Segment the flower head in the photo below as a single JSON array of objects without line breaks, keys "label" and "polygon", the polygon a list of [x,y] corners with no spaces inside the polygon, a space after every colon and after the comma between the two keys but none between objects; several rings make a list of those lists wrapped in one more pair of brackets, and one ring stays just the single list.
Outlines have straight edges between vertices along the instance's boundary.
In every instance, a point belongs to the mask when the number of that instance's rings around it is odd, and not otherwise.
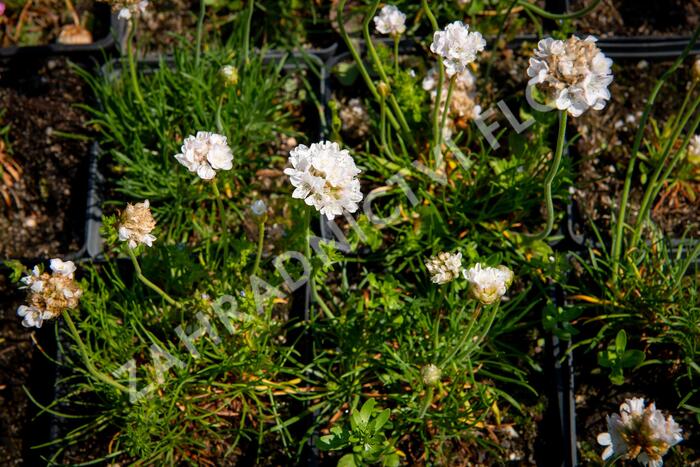
[{"label": "flower head", "polygon": [[[469,69],[466,69],[456,75],[455,83],[448,111],[448,116],[446,128],[450,134],[457,128],[466,128],[470,121],[479,118],[481,111],[481,106],[476,103],[477,94],[476,91],[476,79]],[[430,93],[431,101],[433,106],[438,105],[438,109],[440,116],[444,111],[447,95],[446,91],[441,93],[440,103],[436,105],[439,74],[437,68],[431,68],[423,79],[422,88]],[[445,81],[442,88],[446,87]]]},{"label": "flower head", "polygon": [[187,168],[191,172],[196,172],[201,179],[210,180],[216,175],[216,170],[230,170],[232,167],[233,155],[231,150],[227,143],[227,137],[213,133],[200,131],[194,136],[190,136],[185,139],[180,154],[175,155],[175,159]]},{"label": "flower head", "polygon": [[219,70],[219,74],[225,86],[234,86],[238,83],[239,77],[238,69],[232,65],[225,65]]},{"label": "flower head", "polygon": [[369,124],[370,118],[366,109],[359,98],[352,98],[346,104],[341,106],[338,115],[342,123],[342,131],[354,139],[360,139],[364,137],[368,134],[370,129]]},{"label": "flower head", "polygon": [[484,50],[486,43],[482,36],[479,32],[469,32],[469,26],[459,21],[450,24],[442,31],[435,32],[432,44],[430,50],[443,58],[446,69],[446,73],[450,77],[465,70],[467,65],[476,60],[477,53]]},{"label": "flower head", "polygon": [[405,23],[406,19],[406,15],[399,10],[396,6],[391,5],[387,5],[383,7],[378,15],[374,17],[374,21],[377,31],[383,34],[391,35],[397,37],[404,33],[406,29]]},{"label": "flower head", "polygon": [[150,247],[156,239],[151,233],[155,227],[156,223],[150,210],[150,205],[148,200],[141,203],[131,204],[128,203],[126,208],[121,215],[118,229],[119,241],[128,241],[128,247],[134,249],[142,243]]},{"label": "flower head", "polygon": [[50,261],[51,274],[43,271],[36,265],[30,274],[22,278],[23,288],[29,288],[28,303],[17,308],[17,314],[23,318],[22,325],[26,327],[41,327],[44,320],[56,318],[63,310],[76,308],[82,292],[74,278],[76,268],[73,262],[56,258]]},{"label": "flower head", "polygon": [[548,100],[553,102],[558,109],[567,111],[576,118],[590,108],[597,110],[603,109],[611,96],[608,87],[613,79],[611,69],[612,61],[604,55],[596,45],[596,39],[592,36],[582,39],[573,36],[566,41],[556,40],[549,38],[539,41],[535,54],[530,60],[527,73],[530,78],[529,85],[534,85],[544,92]]},{"label": "flower head", "polygon": [[462,254],[460,252],[454,253],[442,252],[437,255],[429,258],[426,262],[426,267],[431,276],[431,282],[438,284],[444,284],[449,282],[458,277],[462,268],[461,262],[462,258]]},{"label": "flower head", "polygon": [[267,206],[263,200],[256,200],[251,204],[250,208],[255,217],[259,217],[265,215],[267,212]]},{"label": "flower head", "polygon": [[422,367],[421,372],[421,377],[425,385],[430,386],[435,386],[440,381],[442,374],[441,369],[437,366],[433,364],[429,364]]},{"label": "flower head", "polygon": [[302,144],[291,151],[289,159],[293,167],[284,170],[295,189],[292,196],[299,199],[304,199],[307,205],[313,206],[330,220],[346,211],[355,212],[363,196],[360,189],[360,182],[357,176],[360,172],[348,150],[341,150],[338,144],[334,142],[325,141],[319,143],[315,143],[308,147]]},{"label": "flower head", "polygon": [[469,283],[471,295],[476,299],[487,305],[495,302],[501,299],[505,294],[508,288],[512,283],[514,276],[512,271],[504,266],[482,268],[481,264],[477,263],[474,267],[464,271],[464,276]]},{"label": "flower head", "polygon": [[633,398],[625,401],[620,407],[620,413],[606,416],[608,432],[600,433],[597,437],[598,443],[606,447],[602,455],[604,461],[613,456],[631,460],[635,459],[641,464],[646,466],[659,467],[663,465],[663,457],[670,448],[682,440],[682,430],[674,420],[672,416],[664,417],[661,411],[657,410],[654,403],[645,407],[644,398]]},{"label": "flower head", "polygon": [[688,162],[694,165],[700,165],[700,135],[695,135],[691,138],[687,148],[687,158]]}]

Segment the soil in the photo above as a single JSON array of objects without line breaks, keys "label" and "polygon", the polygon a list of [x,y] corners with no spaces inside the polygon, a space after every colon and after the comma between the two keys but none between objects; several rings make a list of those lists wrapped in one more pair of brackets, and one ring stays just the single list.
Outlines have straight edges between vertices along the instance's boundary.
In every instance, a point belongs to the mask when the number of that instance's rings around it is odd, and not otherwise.
[{"label": "soil", "polygon": [[[84,231],[88,165],[87,114],[75,106],[87,101],[88,89],[64,59],[53,59],[41,64],[16,63],[0,68],[0,128],[10,125],[5,139],[5,150],[0,155],[7,176],[0,185],[0,251],[0,258],[43,258],[77,252],[80,248]],[[11,163],[15,170],[6,170]]]},{"label": "soil", "polygon": [[[613,66],[614,80],[610,87],[612,99],[602,111],[589,111],[581,117],[570,120],[569,135],[581,134],[572,150],[574,159],[578,161],[579,176],[574,193],[574,198],[584,219],[592,219],[603,233],[608,232],[612,215],[617,213],[619,196],[623,187],[633,141],[647,99],[661,74],[671,66],[672,62],[666,61],[653,62],[620,60]],[[693,237],[700,235],[700,210],[690,191],[700,194],[700,177],[696,176],[682,179],[688,184],[680,191],[677,186],[670,185],[653,204],[652,219],[667,233],[679,238],[686,232]],[[692,62],[688,61],[669,80],[657,97],[651,116],[660,129],[680,107],[690,81],[690,66]],[[633,178],[633,187],[630,197],[629,211],[633,217],[639,208],[643,193],[641,179],[641,173],[638,169]],[[656,140],[649,124],[645,137],[652,141]],[[645,169],[649,169],[649,165],[637,164]],[[640,152],[646,154],[643,144]],[[689,166],[681,160],[681,165]]]},{"label": "soil", "polygon": [[[585,34],[593,34],[599,37],[626,36],[637,36],[690,35],[700,23],[700,0],[602,0],[600,5],[587,15],[573,22],[573,30],[578,33]],[[593,0],[571,0],[570,5],[570,11],[577,11],[589,4]]]},{"label": "soil", "polygon": [[30,400],[25,391],[25,387],[43,403],[49,402],[53,385],[49,360],[40,354],[39,345],[50,353],[53,330],[51,326],[46,326],[40,330],[24,328],[21,324],[21,320],[16,314],[16,309],[22,303],[25,294],[9,281],[4,269],[0,273],[0,342],[0,428],[0,466],[40,465],[39,453],[29,448],[48,440],[48,432],[50,424],[46,423],[46,418],[31,420],[37,413],[37,408]]},{"label": "soil", "polygon": [[[75,25],[74,20],[66,5],[65,0],[35,0],[25,12],[22,6],[13,6],[18,2],[6,2],[7,8],[4,15],[0,16],[0,47],[42,45],[56,42],[64,27]],[[92,0],[74,0],[74,5],[83,29],[91,32],[93,41],[105,37],[109,33],[110,21],[110,8],[106,3],[98,4]],[[17,31],[21,17],[21,32]]]},{"label": "soil", "polygon": [[140,52],[144,56],[172,52],[175,46],[183,40],[190,44],[194,43],[197,19],[197,13],[199,2],[195,0],[168,0],[157,3],[157,8],[155,2],[151,2],[144,13],[137,22],[136,38]]}]

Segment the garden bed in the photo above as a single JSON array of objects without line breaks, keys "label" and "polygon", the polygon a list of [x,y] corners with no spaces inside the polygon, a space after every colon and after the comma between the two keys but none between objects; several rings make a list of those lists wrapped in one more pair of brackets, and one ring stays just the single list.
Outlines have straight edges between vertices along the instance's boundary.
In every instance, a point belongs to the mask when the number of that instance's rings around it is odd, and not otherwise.
[{"label": "garden bed", "polygon": [[3,207],[0,211],[0,235],[4,240],[0,246],[0,258],[46,258],[51,256],[77,254],[83,246],[89,155],[89,129],[85,126],[89,116],[76,105],[88,103],[89,90],[65,59],[52,59],[44,62],[13,63],[0,68],[0,107],[4,108],[0,116],[1,125],[6,129],[3,138],[4,150],[3,155],[7,165],[3,177],[5,181],[2,187]]}]

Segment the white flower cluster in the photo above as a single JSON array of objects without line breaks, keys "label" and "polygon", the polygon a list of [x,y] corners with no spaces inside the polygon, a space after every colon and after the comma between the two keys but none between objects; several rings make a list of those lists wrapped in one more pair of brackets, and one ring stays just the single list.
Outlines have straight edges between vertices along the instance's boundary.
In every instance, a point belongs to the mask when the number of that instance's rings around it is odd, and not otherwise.
[{"label": "white flower cluster", "polygon": [[352,138],[357,139],[363,138],[368,134],[370,129],[369,124],[370,118],[366,109],[359,98],[352,98],[346,104],[341,106],[338,115],[342,123],[342,131]]},{"label": "white flower cluster", "polygon": [[112,1],[106,0],[112,4],[112,9],[115,11],[119,11],[118,18],[124,20],[131,20],[134,14],[144,14],[149,4],[149,0],[122,0]]},{"label": "white flower cluster", "polygon": [[396,37],[404,33],[406,29],[405,23],[406,19],[406,15],[399,10],[396,6],[391,5],[387,5],[383,7],[378,15],[374,17],[374,21],[377,31],[382,34],[390,35]]},{"label": "white flower cluster", "polygon": [[514,276],[512,271],[508,268],[504,266],[482,268],[481,264],[477,263],[474,267],[464,271],[464,277],[469,282],[470,288],[470,294],[476,299],[487,305],[491,304],[501,299],[506,293],[508,288],[512,283]]},{"label": "white flower cluster", "polygon": [[[449,137],[456,128],[466,128],[469,122],[480,117],[482,107],[476,103],[476,79],[469,69],[466,69],[456,75],[455,83],[449,106],[448,113],[449,119],[447,120],[445,130]],[[439,81],[439,74],[437,68],[431,68],[422,82],[423,89],[429,92],[431,97],[432,105],[436,106],[438,79]],[[447,99],[447,92],[442,91],[439,105],[440,119]],[[447,89],[446,83],[443,83],[443,90]]]},{"label": "white flower cluster", "polygon": [[455,253],[442,252],[437,255],[429,258],[425,264],[431,276],[431,282],[438,284],[445,284],[457,278],[462,270],[462,256],[461,252]]},{"label": "white flower cluster", "polygon": [[700,165],[700,135],[695,135],[691,137],[689,144],[687,148],[687,161],[694,165]]},{"label": "white flower cluster", "polygon": [[128,247],[134,249],[141,244],[151,247],[156,238],[151,233],[155,227],[156,223],[150,210],[150,205],[148,199],[142,203],[131,204],[127,203],[127,207],[121,216],[118,230],[119,240],[128,242]]},{"label": "white flower cluster", "polygon": [[613,79],[611,69],[612,61],[604,55],[596,45],[596,39],[592,36],[582,39],[573,36],[566,41],[547,38],[540,41],[529,63],[527,73],[530,78],[529,85],[534,85],[544,92],[547,98],[560,110],[567,110],[573,117],[578,117],[590,108],[597,110],[603,109],[610,98],[608,87]]},{"label": "white flower cluster", "polygon": [[450,77],[465,70],[468,64],[476,60],[477,53],[484,50],[486,43],[482,36],[479,32],[469,32],[469,26],[459,21],[455,21],[447,26],[444,30],[435,32],[432,44],[429,49],[443,58],[446,69],[446,74]]},{"label": "white flower cluster", "polygon": [[319,143],[315,143],[308,147],[302,144],[298,146],[290,152],[289,160],[292,166],[284,171],[290,178],[291,183],[295,188],[292,197],[300,199],[304,199],[307,205],[313,206],[330,220],[346,211],[354,213],[363,197],[360,188],[360,182],[357,176],[360,172],[348,150],[341,150],[338,144],[334,142],[325,141]]},{"label": "white flower cluster", "polygon": [[216,170],[230,170],[232,167],[233,155],[225,136],[208,132],[199,131],[196,135],[187,137],[182,145],[180,154],[175,155],[175,159],[187,168],[191,172],[196,172],[201,179],[210,180],[216,175]]},{"label": "white flower cluster", "polygon": [[607,416],[607,424],[608,432],[599,434],[597,438],[598,443],[606,447],[602,455],[604,461],[614,456],[623,459],[635,459],[644,466],[659,467],[663,465],[663,457],[671,447],[683,440],[682,430],[674,420],[672,416],[664,417],[661,411],[657,410],[654,403],[646,407],[643,398],[633,398],[625,401],[620,407],[620,413]]},{"label": "white flower cluster", "polygon": [[34,267],[30,275],[23,277],[20,281],[25,285],[21,288],[29,288],[28,304],[19,306],[16,313],[23,318],[22,325],[26,327],[41,327],[44,320],[56,318],[65,310],[76,308],[82,291],[74,279],[76,268],[73,262],[56,258],[50,261],[51,274],[42,271],[38,266]]}]

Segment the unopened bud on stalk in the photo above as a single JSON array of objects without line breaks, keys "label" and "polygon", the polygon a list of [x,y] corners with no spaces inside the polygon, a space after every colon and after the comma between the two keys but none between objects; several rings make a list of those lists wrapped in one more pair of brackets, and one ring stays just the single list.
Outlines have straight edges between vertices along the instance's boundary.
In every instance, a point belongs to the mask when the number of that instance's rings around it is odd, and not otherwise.
[{"label": "unopened bud on stalk", "polygon": [[220,76],[225,87],[235,86],[238,82],[239,78],[238,69],[231,65],[226,65],[221,68],[219,72],[219,76]]},{"label": "unopened bud on stalk", "polygon": [[380,81],[377,86],[378,91],[381,96],[386,98],[390,93],[391,90],[389,85],[386,83],[382,81]]},{"label": "unopened bud on stalk", "polygon": [[692,66],[691,73],[691,75],[694,81],[700,81],[700,57],[697,57]]},{"label": "unopened bud on stalk", "polygon": [[259,217],[261,217],[265,215],[267,211],[267,207],[264,201],[262,200],[257,200],[251,204],[250,208],[254,216]]},{"label": "unopened bud on stalk", "polygon": [[428,386],[434,386],[438,384],[441,380],[442,372],[439,367],[433,364],[429,364],[424,366],[421,370],[421,376],[424,384]]}]

